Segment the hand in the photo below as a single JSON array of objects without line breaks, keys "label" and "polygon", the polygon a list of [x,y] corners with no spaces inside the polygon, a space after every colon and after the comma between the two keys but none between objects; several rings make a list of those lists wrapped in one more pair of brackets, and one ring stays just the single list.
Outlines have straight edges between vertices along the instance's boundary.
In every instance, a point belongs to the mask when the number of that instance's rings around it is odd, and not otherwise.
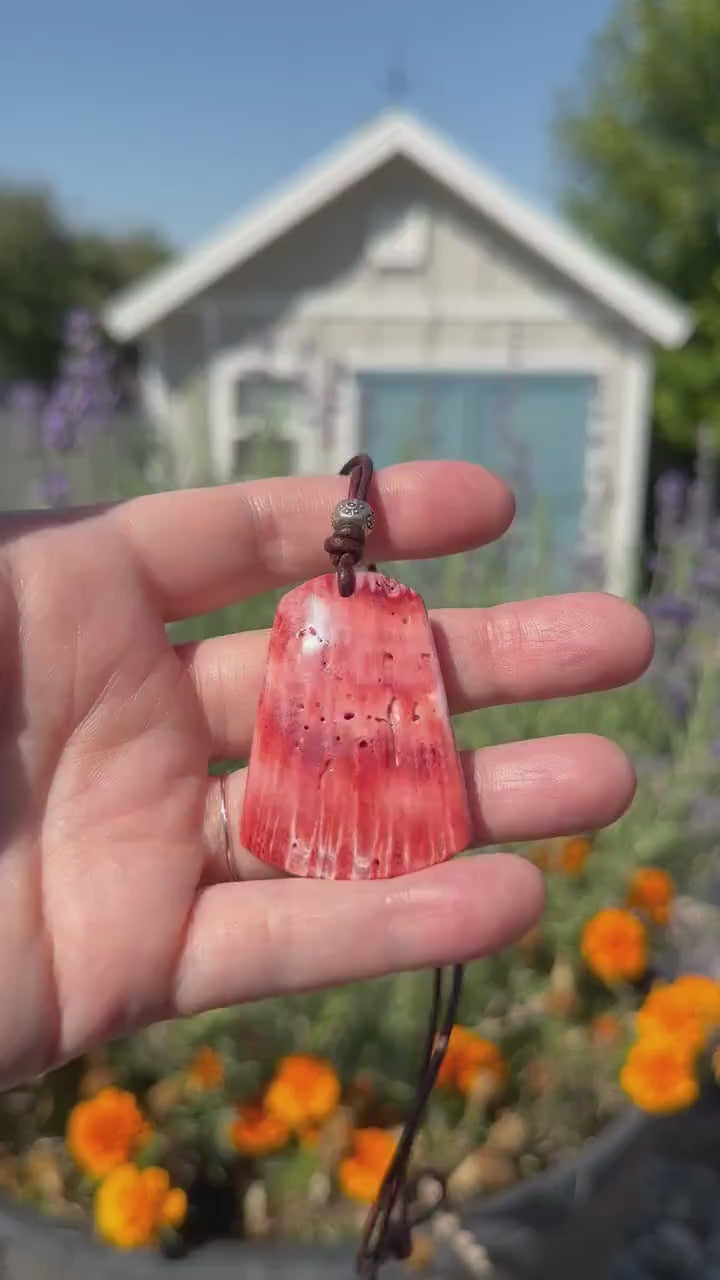
[{"label": "hand", "polygon": [[[252,632],[173,648],[164,623],[221,607],[257,592],[328,571],[322,547],[333,505],[346,491],[345,479],[280,480],[146,497],[109,508],[0,518],[0,1077],[11,1084],[142,1024],[213,1007],[408,969],[469,960],[507,944],[527,929],[542,909],[542,879],[529,861],[503,854],[468,858],[387,882],[341,883],[275,878],[238,846],[231,849],[244,882],[228,883],[217,779],[208,776],[208,760],[247,755],[268,633]],[[610,596],[579,594],[487,609],[446,610],[433,620],[452,711],[607,688],[638,677],[650,659],[652,641],[646,621],[629,604]],[[600,827],[619,816],[633,796],[634,772],[620,749],[601,738],[579,735],[488,748],[472,754],[465,765],[478,843],[534,838]],[[371,551],[377,560],[445,555],[497,539],[513,518],[513,500],[500,480],[464,462],[394,466],[378,475],[374,501],[379,510]],[[237,772],[228,787],[231,833],[238,833],[244,778]]]}]

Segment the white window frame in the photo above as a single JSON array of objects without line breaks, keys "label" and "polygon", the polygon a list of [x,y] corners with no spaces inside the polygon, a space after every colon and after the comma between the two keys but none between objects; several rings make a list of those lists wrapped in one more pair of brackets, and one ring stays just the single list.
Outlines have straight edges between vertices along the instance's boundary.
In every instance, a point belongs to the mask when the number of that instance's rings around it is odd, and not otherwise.
[{"label": "white window frame", "polygon": [[[296,351],[244,347],[223,353],[211,361],[208,377],[210,444],[213,469],[218,479],[224,481],[230,477],[233,467],[233,450],[236,442],[250,438],[254,433],[250,422],[244,429],[238,420],[236,391],[238,382],[259,375],[284,381],[297,381],[305,386],[313,371],[308,369],[308,360]],[[292,418],[282,436],[295,448],[298,474],[313,473],[318,467],[318,444],[316,427],[313,422],[309,396],[302,395],[298,416]]]},{"label": "white window frame", "polygon": [[[589,425],[584,470],[583,542],[588,552],[600,552],[606,564],[605,588],[620,595],[633,595],[644,515],[653,374],[652,356],[646,343],[630,341],[613,356],[586,349],[533,350],[531,345],[523,345],[520,367],[513,361],[510,347],[455,349],[451,353],[418,347],[327,351],[325,359],[340,363],[344,374],[337,388],[334,440],[325,449],[309,404],[295,435],[299,473],[338,470],[361,447],[358,375],[365,373],[398,370],[452,372],[584,374],[597,380],[598,394],[590,412],[596,420]],[[211,362],[209,372],[209,410],[212,456],[217,477],[227,479],[232,467],[232,442],[236,437],[233,386],[242,373],[262,370],[279,377],[297,378],[308,371],[307,355],[296,351],[247,348],[223,353]],[[613,403],[609,419],[603,407],[611,387]],[[317,357],[317,377],[323,378],[323,358]]]}]

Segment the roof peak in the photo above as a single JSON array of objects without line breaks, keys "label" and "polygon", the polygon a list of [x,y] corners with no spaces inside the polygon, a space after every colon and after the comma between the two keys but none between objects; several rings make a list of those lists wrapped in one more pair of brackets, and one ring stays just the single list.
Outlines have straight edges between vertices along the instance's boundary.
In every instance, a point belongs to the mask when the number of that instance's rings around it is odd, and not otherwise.
[{"label": "roof peak", "polygon": [[119,340],[133,340],[185,302],[246,261],[394,157],[401,154],[532,253],[653,342],[670,348],[684,344],[694,325],[689,311],[659,288],[608,256],[561,222],[540,211],[406,107],[390,104],[264,199],[256,202],[213,236],[112,299],[103,316],[108,331]]}]

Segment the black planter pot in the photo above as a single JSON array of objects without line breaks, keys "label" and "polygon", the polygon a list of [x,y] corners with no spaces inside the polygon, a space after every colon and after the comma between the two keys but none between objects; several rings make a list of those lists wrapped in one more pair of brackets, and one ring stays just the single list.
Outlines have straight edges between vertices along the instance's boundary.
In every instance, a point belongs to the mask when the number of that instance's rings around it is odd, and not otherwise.
[{"label": "black planter pot", "polygon": [[[643,1168],[652,1152],[698,1153],[699,1148],[717,1149],[720,1126],[719,1091],[713,1091],[713,1097],[670,1121],[652,1120],[631,1108],[584,1148],[575,1158],[504,1193],[462,1208],[459,1221],[486,1249],[496,1268],[492,1274],[499,1280],[604,1280],[639,1200]],[[0,1198],[0,1275],[3,1280],[177,1280],[333,1280],[349,1280],[354,1274],[354,1258],[349,1245],[331,1249],[221,1242],[205,1246],[181,1260],[167,1260],[150,1251],[123,1254],[104,1247],[81,1230],[46,1219],[6,1198]],[[428,1275],[436,1279],[469,1275],[448,1242],[440,1244],[437,1259]],[[389,1278],[409,1273],[394,1263],[381,1273]]]},{"label": "black planter pot", "polygon": [[[459,1214],[461,1228],[472,1233],[493,1261],[492,1280],[607,1280],[616,1255],[641,1200],[644,1173],[654,1155],[682,1161],[717,1163],[720,1150],[720,1090],[712,1088],[693,1109],[668,1119],[652,1119],[631,1108],[568,1162],[521,1184],[509,1191],[463,1207]],[[262,1245],[223,1240],[203,1247],[183,1259],[170,1261],[152,1252],[120,1253],[101,1245],[84,1232],[41,1216],[0,1196],[0,1280],[192,1280],[352,1280],[355,1262],[351,1247],[308,1248],[270,1243]],[[439,1245],[436,1263],[424,1274],[428,1280],[460,1280],[470,1274],[447,1241]],[[397,1263],[383,1269],[382,1276],[390,1280],[410,1274]]]}]

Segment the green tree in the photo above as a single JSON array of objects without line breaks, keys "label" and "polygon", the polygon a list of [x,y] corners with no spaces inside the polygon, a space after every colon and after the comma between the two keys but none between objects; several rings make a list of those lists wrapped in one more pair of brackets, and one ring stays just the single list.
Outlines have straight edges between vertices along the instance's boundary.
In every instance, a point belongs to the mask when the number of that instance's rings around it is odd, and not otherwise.
[{"label": "green tree", "polygon": [[46,191],[8,188],[0,193],[0,377],[4,381],[20,377],[44,382],[52,375],[57,357],[63,315],[73,288],[73,247],[71,237],[61,220],[50,195]]},{"label": "green tree", "polygon": [[141,232],[121,237],[108,237],[99,233],[79,232],[67,225],[50,191],[44,188],[0,185],[0,384],[25,379],[47,384],[54,376],[61,345],[63,318],[68,310],[77,305],[97,309],[109,295],[167,258],[168,249],[154,234]]},{"label": "green tree", "polygon": [[565,202],[568,215],[597,241],[691,305],[698,321],[695,335],[683,351],[660,355],[655,406],[657,426],[666,440],[680,445],[691,444],[700,421],[712,422],[720,434],[720,3],[716,0],[623,0],[607,27],[595,38],[579,89],[562,99],[557,121],[557,139],[566,177]]}]

